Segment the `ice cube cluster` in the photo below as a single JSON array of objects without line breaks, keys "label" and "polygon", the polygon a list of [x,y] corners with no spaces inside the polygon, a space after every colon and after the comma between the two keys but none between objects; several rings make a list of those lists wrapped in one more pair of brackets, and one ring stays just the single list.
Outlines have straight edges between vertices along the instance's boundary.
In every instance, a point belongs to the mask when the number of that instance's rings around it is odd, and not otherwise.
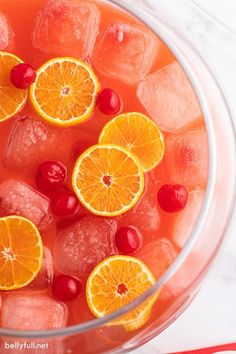
[{"label": "ice cube cluster", "polygon": [[161,62],[160,67],[154,67],[155,60],[163,55],[161,41],[150,31],[145,28],[139,23],[132,24],[127,21],[119,21],[112,15],[110,22],[101,28],[101,14],[96,4],[87,1],[61,0],[47,0],[38,12],[34,24],[32,38],[32,43],[34,47],[43,52],[53,55],[65,55],[78,57],[88,61],[100,75],[118,80],[124,84],[137,87],[137,95],[145,110],[164,131],[173,132],[201,118],[202,114],[199,104],[191,84],[180,64],[173,59],[171,64],[168,60],[166,64]]},{"label": "ice cube cluster", "polygon": [[[5,297],[3,303],[0,296],[1,326],[25,330],[30,329],[40,330],[57,328],[66,326],[68,318],[68,311],[66,306],[46,294],[57,271],[77,276],[87,276],[98,263],[108,257],[117,253],[114,240],[118,226],[135,226],[141,234],[146,237],[143,247],[138,250],[136,256],[148,265],[157,279],[161,276],[175,259],[188,238],[196,221],[203,202],[208,172],[208,154],[207,135],[203,125],[197,123],[202,119],[202,113],[191,83],[180,64],[173,58],[172,62],[159,67],[156,60],[162,53],[161,42],[153,33],[138,22],[131,23],[113,18],[105,26],[101,27],[101,14],[96,4],[91,1],[61,0],[45,0],[38,12],[33,24],[31,41],[35,49],[49,56],[72,56],[87,61],[94,69],[97,75],[108,80],[117,80],[121,86],[126,85],[130,87],[143,110],[148,116],[152,118],[165,134],[166,148],[165,156],[162,166],[166,182],[184,184],[190,192],[186,208],[178,213],[170,235],[159,235],[158,231],[161,223],[161,218],[156,196],[156,184],[149,184],[146,193],[135,207],[120,218],[110,219],[87,215],[57,231],[57,235],[52,252],[45,246],[42,268],[33,282],[23,290]],[[89,146],[97,142],[97,136],[68,129],[63,131],[29,115],[16,117],[13,123],[4,155],[4,165],[10,172],[20,174],[30,170],[33,174],[37,166],[44,160],[70,158],[74,160]],[[49,199],[27,184],[19,179],[10,179],[0,183],[0,216],[13,215],[23,216],[32,220],[41,232],[48,231],[52,225],[53,219]],[[14,34],[6,15],[0,12],[0,50],[11,50],[14,46]],[[172,294],[177,294],[176,284],[174,283],[168,288]],[[73,149],[67,147],[64,141],[72,143]],[[180,280],[178,290],[183,286]]]},{"label": "ice cube cluster", "polygon": [[122,23],[112,19],[110,24],[105,28],[100,31],[100,13],[96,5],[86,1],[76,2],[72,0],[47,0],[44,7],[40,10],[36,18],[32,38],[33,46],[44,52],[56,55],[71,55],[85,59],[92,63],[96,70],[103,75],[114,78],[128,85],[134,85],[148,74],[155,60],[155,56],[158,52],[159,46],[159,42],[151,32],[149,33],[141,27],[132,25],[128,23]]},{"label": "ice cube cluster", "polygon": [[96,5],[86,1],[76,2],[72,0],[47,0],[44,6],[39,11],[34,26],[32,42],[35,47],[43,52],[60,55],[61,53],[87,59],[99,75],[118,80],[124,84],[137,87],[137,96],[146,111],[160,127],[165,132],[175,132],[201,118],[202,114],[198,101],[188,77],[179,63],[173,58],[172,62],[162,63],[157,68],[154,64],[157,58],[163,56],[161,42],[151,31],[148,31],[139,23],[134,24],[118,21],[114,16],[106,26],[101,28],[100,24],[101,16],[100,12]]}]

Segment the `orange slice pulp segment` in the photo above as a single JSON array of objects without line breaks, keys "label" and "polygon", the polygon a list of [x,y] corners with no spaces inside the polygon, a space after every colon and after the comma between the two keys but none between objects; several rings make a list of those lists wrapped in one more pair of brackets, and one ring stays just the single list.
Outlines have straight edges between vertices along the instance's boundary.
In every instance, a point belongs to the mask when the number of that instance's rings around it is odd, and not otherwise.
[{"label": "orange slice pulp segment", "polygon": [[[86,291],[86,296],[88,305],[91,311],[96,317],[100,318],[120,309],[136,299],[143,294],[155,283],[155,279],[152,273],[144,263],[138,259],[133,257],[120,255],[108,258],[95,267],[87,280]],[[120,324],[124,326],[127,331],[132,331],[137,329],[144,325],[148,319],[150,315],[152,307],[158,295],[153,295],[143,303],[127,314],[122,316],[120,319],[113,321],[112,325],[116,325]]]},{"label": "orange slice pulp segment", "polygon": [[9,216],[7,217],[0,218],[0,290],[10,290],[22,288],[30,283],[37,275],[41,268],[43,256],[43,246],[40,234],[36,226],[32,222],[25,218],[17,216]]},{"label": "orange slice pulp segment", "polygon": [[0,51],[0,122],[4,121],[12,117],[18,113],[23,107],[27,99],[28,93],[28,89],[22,90],[17,88],[11,83],[10,78],[10,73],[12,68],[18,64],[22,63],[22,60],[16,56],[10,53]]},{"label": "orange slice pulp segment", "polygon": [[159,128],[151,119],[140,113],[133,112],[131,113],[125,113],[118,116],[109,121],[104,127],[99,138],[99,143],[104,144],[113,143],[125,147],[138,157],[142,165],[144,171],[146,172],[157,166],[163,158],[164,154],[164,141],[163,136]]},{"label": "orange slice pulp segment", "polygon": [[137,203],[143,192],[144,188],[144,177],[141,165],[136,157],[125,148],[114,145],[94,145],[84,152],[78,159],[74,169],[72,180],[73,187],[76,194],[81,202],[88,210],[97,215],[106,216],[116,216],[124,213],[133,207]]},{"label": "orange slice pulp segment", "polygon": [[99,90],[99,83],[91,67],[86,63],[74,58],[66,57],[62,57],[53,59],[44,64],[37,72],[37,78],[35,82],[31,87],[30,92],[31,101],[35,109],[41,117],[51,124],[64,127],[76,125],[88,119],[92,115],[96,102],[96,97]]}]

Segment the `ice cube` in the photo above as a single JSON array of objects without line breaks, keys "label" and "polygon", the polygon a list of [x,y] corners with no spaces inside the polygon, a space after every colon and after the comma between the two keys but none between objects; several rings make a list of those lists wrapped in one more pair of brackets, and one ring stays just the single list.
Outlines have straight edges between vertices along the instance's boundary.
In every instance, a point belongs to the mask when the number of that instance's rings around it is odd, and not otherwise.
[{"label": "ice cube", "polygon": [[186,207],[180,212],[176,215],[176,219],[174,223],[174,226],[172,230],[172,241],[181,249],[185,244],[192,231],[200,212],[204,198],[204,194],[205,194],[203,190],[199,188],[193,190],[189,193]]},{"label": "ice cube", "polygon": [[[153,240],[141,248],[135,256],[142,260],[149,268],[152,272],[157,281],[171,265],[176,258],[178,253],[173,243],[167,238],[161,237]],[[176,296],[176,292],[182,290],[182,285],[176,284],[176,281],[172,281],[163,287],[162,286],[157,302],[157,306],[161,306],[162,301],[168,301],[175,296]],[[180,279],[182,283],[182,277],[180,278],[178,277],[177,281]]]},{"label": "ice cube", "polygon": [[34,280],[28,287],[34,289],[44,289],[49,287],[52,283],[54,275],[54,265],[52,256],[51,252],[48,248],[44,247],[44,256],[42,264],[42,268],[37,276]]},{"label": "ice cube", "polygon": [[208,152],[207,135],[205,129],[199,129],[173,135],[166,139],[166,148],[164,162],[167,176],[171,182],[195,187],[199,185],[205,185],[207,181],[208,171]]},{"label": "ice cube", "polygon": [[175,259],[177,256],[177,252],[173,244],[169,239],[165,238],[156,238],[141,248],[135,256],[140,259],[149,267],[156,279],[159,279],[164,273]]},{"label": "ice cube", "polygon": [[100,262],[111,255],[115,254],[114,238],[117,228],[117,222],[112,219],[101,218],[94,216],[87,216],[82,218],[74,224],[66,228],[59,231],[57,236],[53,255],[55,264],[59,269],[60,271],[74,275],[81,276],[88,273]]},{"label": "ice cube", "polygon": [[12,180],[6,180],[0,184],[0,216],[17,215],[25,217],[31,220],[42,232],[49,227],[53,220],[52,213],[50,209],[50,202],[46,197],[39,193],[28,185],[18,180]]},{"label": "ice cube", "polygon": [[140,83],[137,93],[140,100],[143,105],[162,130],[171,132],[177,130],[194,121],[200,118],[202,114],[198,101],[190,82],[180,65],[176,61],[174,63],[155,73],[151,74],[145,78],[145,80]]},{"label": "ice cube", "polygon": [[192,250],[187,258],[178,270],[173,276],[168,283],[167,287],[170,293],[174,296],[178,298],[184,291],[187,297],[188,295],[187,290],[196,279],[199,279],[202,270],[206,267],[211,256],[209,250],[209,248],[206,241],[206,237],[201,237],[194,246]]},{"label": "ice cube", "polygon": [[47,126],[44,122],[40,121],[36,121],[30,118],[26,117],[21,117],[17,119],[13,127],[6,149],[4,159],[4,163],[7,168],[11,169],[16,170],[20,168],[26,169],[30,166],[33,161],[37,164],[41,161],[42,156],[46,150],[50,140],[53,139],[53,135],[49,134],[49,130]]},{"label": "ice cube", "polygon": [[95,68],[101,73],[105,75],[122,81],[127,84],[132,85],[136,84],[139,81],[149,72],[154,62],[156,54],[158,50],[158,42],[152,34],[140,28],[135,27],[131,25],[123,23],[115,22],[106,28],[105,32],[101,36],[97,43],[93,63]]},{"label": "ice cube", "polygon": [[9,140],[5,149],[4,160],[4,164],[9,170],[18,171],[34,171],[38,164],[47,159],[59,159],[63,154],[63,149],[66,149],[65,144],[60,143],[66,139],[66,130],[53,127],[41,120],[37,120],[27,117],[19,117],[15,122],[12,129]]},{"label": "ice cube", "polygon": [[87,57],[91,56],[98,32],[99,28],[100,13],[95,5],[90,2],[70,0],[47,0],[43,8],[39,12],[35,23],[35,27],[33,31],[32,41],[34,46],[42,51],[49,53],[68,55],[79,57]]},{"label": "ice cube", "polygon": [[146,193],[142,196],[140,200],[135,207],[120,217],[119,222],[119,226],[130,226],[135,228],[139,232],[140,232],[143,237],[144,241],[148,239],[156,238],[160,224],[160,217],[159,212],[157,206],[157,199],[155,189],[152,190],[148,189]]},{"label": "ice cube", "polygon": [[11,48],[12,42],[14,35],[12,30],[9,24],[8,20],[5,15],[1,12],[0,13],[0,50],[4,50],[9,49]]},{"label": "ice cube", "polygon": [[10,295],[4,300],[2,308],[1,321],[1,326],[4,327],[24,330],[42,330],[60,328],[66,326],[67,322],[68,312],[66,305],[55,300],[45,295],[31,294],[27,293],[15,294]]}]

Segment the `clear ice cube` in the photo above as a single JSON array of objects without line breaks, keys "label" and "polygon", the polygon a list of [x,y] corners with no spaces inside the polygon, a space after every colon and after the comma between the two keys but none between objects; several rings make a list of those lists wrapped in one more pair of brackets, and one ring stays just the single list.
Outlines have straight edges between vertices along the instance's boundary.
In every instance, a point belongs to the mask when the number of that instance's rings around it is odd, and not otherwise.
[{"label": "clear ice cube", "polygon": [[157,205],[157,201],[156,192],[154,186],[149,185],[145,194],[141,198],[134,208],[129,211],[121,216],[119,220],[119,226],[130,226],[135,228],[139,232],[140,232],[144,240],[149,240],[153,238],[157,237],[158,231],[160,224],[160,217]]},{"label": "clear ice cube", "polygon": [[165,169],[168,179],[172,182],[195,187],[199,185],[204,185],[207,183],[208,169],[208,153],[207,134],[204,129],[199,129],[173,135],[166,139],[166,151],[164,161]]},{"label": "clear ice cube", "polygon": [[0,50],[4,50],[9,49],[11,48],[12,42],[14,35],[12,30],[9,24],[8,20],[5,15],[1,12],[0,13]]},{"label": "clear ice cube", "polygon": [[6,180],[0,184],[0,216],[16,215],[24,217],[30,220],[42,231],[48,228],[51,224],[53,220],[53,216],[50,207],[50,202],[46,197],[39,193],[28,185],[18,180],[12,180]]},{"label": "clear ice cube", "polygon": [[25,330],[41,330],[61,328],[67,325],[68,311],[66,305],[55,300],[45,295],[31,294],[27,293],[15,294],[10,295],[4,299],[2,308],[1,319],[1,325],[2,327],[18,329]]},{"label": "clear ice cube", "polygon": [[117,228],[117,222],[112,219],[101,218],[94,216],[87,216],[82,218],[72,225],[59,231],[55,243],[53,255],[56,267],[61,271],[73,275],[82,276],[83,274],[87,274],[100,262],[111,255],[115,254],[114,239]]},{"label": "clear ice cube", "polygon": [[49,53],[61,55],[61,54],[87,58],[91,56],[98,32],[99,28],[100,14],[96,6],[90,2],[70,0],[47,0],[44,6],[39,12],[35,22],[35,26],[33,30],[32,41],[34,46],[42,51]]},{"label": "clear ice cube", "polygon": [[202,269],[207,266],[208,261],[210,257],[208,243],[207,245],[206,238],[208,237],[201,237],[197,242],[187,258],[179,269],[170,280],[167,285],[169,291],[173,296],[178,297],[185,291],[187,293],[186,291],[191,285],[197,279],[201,273]]},{"label": "clear ice cube", "polygon": [[47,159],[60,159],[64,152],[62,151],[67,147],[61,142],[66,139],[66,131],[49,125],[45,122],[41,120],[37,120],[27,117],[19,117],[14,124],[7,144],[5,148],[4,159],[4,165],[10,170],[18,172],[23,171],[34,171],[39,163]]},{"label": "clear ice cube", "polygon": [[144,31],[140,28],[124,23],[116,22],[108,26],[97,42],[93,63],[95,68],[101,73],[108,77],[111,77],[119,80],[129,85],[134,85],[143,78],[150,71],[155,59],[155,54],[158,50],[158,42],[152,34]]},{"label": "clear ice cube", "polygon": [[54,275],[54,264],[52,255],[50,250],[46,247],[44,247],[44,255],[41,269],[39,273],[32,283],[29,284],[29,289],[38,289],[36,290],[44,289],[48,288],[52,283]]},{"label": "clear ice cube", "polygon": [[[176,258],[178,254],[177,250],[174,244],[167,238],[161,237],[162,238],[157,238],[140,249],[135,256],[142,260],[150,269],[157,280],[164,274],[171,265]],[[162,288],[158,297],[158,301],[167,301],[174,297],[178,296],[188,285],[189,275],[185,273],[184,274],[182,270],[173,278]]]},{"label": "clear ice cube", "polygon": [[184,246],[190,235],[196,222],[200,212],[204,198],[204,194],[205,194],[203,190],[199,188],[193,190],[189,193],[186,207],[176,215],[176,219],[172,231],[172,240],[180,249]]},{"label": "clear ice cube", "polygon": [[175,259],[177,256],[177,252],[173,244],[169,239],[165,238],[157,238],[156,238],[141,248],[135,256],[140,259],[149,267],[156,279],[159,279],[164,273]]},{"label": "clear ice cube", "polygon": [[182,68],[176,61],[174,63],[155,73],[151,74],[144,79],[139,85],[137,93],[141,102],[145,108],[162,130],[170,132],[177,130],[198,119],[202,116],[201,110],[196,96],[190,82]]}]

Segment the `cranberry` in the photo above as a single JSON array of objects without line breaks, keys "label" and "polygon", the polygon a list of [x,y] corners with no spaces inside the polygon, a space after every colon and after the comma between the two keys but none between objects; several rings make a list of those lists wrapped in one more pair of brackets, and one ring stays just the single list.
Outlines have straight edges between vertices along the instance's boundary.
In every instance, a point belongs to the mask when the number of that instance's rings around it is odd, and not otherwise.
[{"label": "cranberry", "polygon": [[62,217],[66,217],[71,215],[75,213],[79,207],[79,203],[77,197],[72,193],[68,191],[64,190],[62,190],[57,193],[52,200],[51,205],[52,210],[55,215]]},{"label": "cranberry", "polygon": [[107,115],[111,115],[115,114],[119,112],[121,108],[121,100],[119,95],[113,90],[109,88],[106,88],[102,90],[98,96],[97,101],[97,105],[100,111],[105,114]]},{"label": "cranberry", "polygon": [[116,246],[120,253],[126,254],[130,254],[135,252],[140,246],[140,238],[136,230],[130,227],[123,227],[117,231],[115,238],[115,242]]},{"label": "cranberry", "polygon": [[164,211],[169,212],[176,212],[180,211],[185,208],[187,202],[188,196],[188,192],[186,188],[184,186],[180,185],[172,185],[166,184],[161,187],[158,193],[158,201],[160,206]]},{"label": "cranberry", "polygon": [[37,187],[41,190],[45,192],[52,192],[57,190],[62,187],[62,186],[65,182],[67,176],[67,172],[66,169],[63,164],[57,161],[44,161],[38,168],[36,175],[36,181]]},{"label": "cranberry", "polygon": [[20,89],[24,89],[28,88],[31,84],[35,82],[36,78],[36,72],[32,66],[26,63],[21,63],[12,68],[10,75],[11,81],[14,86]]},{"label": "cranberry", "polygon": [[55,298],[59,300],[60,301],[71,301],[75,299],[80,295],[82,288],[82,284],[80,280],[74,277],[68,275],[62,274],[61,274],[54,278],[54,280],[52,286],[52,292]]}]

